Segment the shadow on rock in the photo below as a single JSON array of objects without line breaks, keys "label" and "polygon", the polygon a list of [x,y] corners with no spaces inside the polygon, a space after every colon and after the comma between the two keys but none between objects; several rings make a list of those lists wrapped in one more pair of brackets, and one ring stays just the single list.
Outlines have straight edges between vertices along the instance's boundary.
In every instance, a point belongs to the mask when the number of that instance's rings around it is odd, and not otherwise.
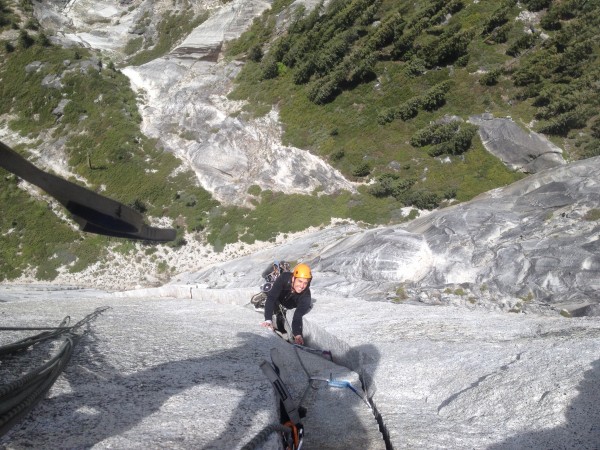
[{"label": "shadow on rock", "polygon": [[564,425],[551,429],[535,432],[519,434],[507,439],[503,442],[489,447],[488,450],[531,449],[582,449],[597,450],[600,446],[600,360],[596,360],[592,365],[592,369],[585,372],[584,378],[577,388],[579,394],[568,408],[565,416],[566,420]]},{"label": "shadow on rock", "polygon": [[[258,413],[264,418],[275,410],[270,386],[257,365],[266,354],[261,350],[272,348],[273,340],[259,334],[237,333],[243,341],[242,345],[201,357],[162,363],[140,370],[136,367],[119,369],[107,361],[111,358],[100,353],[94,333],[89,333],[82,340],[60,383],[53,390],[62,392],[41,402],[26,419],[11,430],[3,440],[11,444],[9,448],[90,448],[113,436],[119,436],[117,442],[103,443],[104,447],[167,448],[194,448],[213,449],[234,448],[250,439],[249,428]],[[184,398],[173,398],[189,390],[191,394]],[[190,389],[202,385],[202,392]],[[149,418],[160,410],[160,416]],[[257,424],[254,429],[259,429],[265,424]]]}]

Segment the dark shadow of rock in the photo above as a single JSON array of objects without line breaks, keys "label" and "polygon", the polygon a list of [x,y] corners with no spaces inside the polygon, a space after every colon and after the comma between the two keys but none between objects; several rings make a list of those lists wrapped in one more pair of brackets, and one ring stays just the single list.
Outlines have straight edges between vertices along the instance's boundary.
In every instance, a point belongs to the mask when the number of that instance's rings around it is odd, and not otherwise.
[{"label": "dark shadow of rock", "polygon": [[[272,347],[273,340],[264,335],[249,333],[238,333],[243,339],[242,345],[201,357],[167,362],[129,373],[111,364],[109,355],[102,355],[98,349],[99,345],[93,332],[84,336],[64,374],[64,380],[52,390],[61,392],[42,401],[25,420],[15,426],[0,442],[0,448],[65,448],[76,449],[91,448],[109,438],[119,436],[116,445],[113,440],[109,445],[128,447],[133,443],[140,448],[192,448],[215,449],[232,448],[252,438],[251,425],[257,416],[269,416],[269,412],[274,412],[274,404],[270,385],[259,369],[259,363],[264,354],[262,350]],[[222,404],[206,404],[204,397],[197,392],[190,393],[190,398],[178,399],[175,406],[166,404],[173,398],[196,386],[202,386],[208,394],[213,390],[225,389],[231,394],[222,396]],[[181,423],[177,423],[177,430],[169,429],[168,423],[158,423],[150,416],[166,407],[170,410],[175,408],[173,420],[186,421],[183,435]],[[217,420],[223,432],[211,438],[209,432]],[[156,442],[157,426],[160,430],[161,442]],[[259,423],[254,426],[254,432],[267,424]],[[228,410],[233,411],[228,418],[225,414]],[[134,428],[135,432],[128,436],[128,431]]]},{"label": "dark shadow of rock", "polygon": [[535,450],[543,449],[550,450],[568,449],[589,450],[596,450],[600,448],[600,360],[596,360],[592,365],[591,369],[585,372],[584,377],[577,388],[579,394],[572,402],[565,414],[566,421],[564,425],[551,429],[516,435],[498,444],[488,447],[488,450],[524,450],[528,449]]}]

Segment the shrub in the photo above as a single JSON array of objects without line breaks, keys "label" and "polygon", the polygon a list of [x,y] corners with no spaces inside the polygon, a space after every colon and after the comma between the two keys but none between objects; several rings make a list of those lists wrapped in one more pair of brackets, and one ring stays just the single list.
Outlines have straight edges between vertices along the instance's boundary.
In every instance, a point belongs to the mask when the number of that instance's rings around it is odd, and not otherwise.
[{"label": "shrub", "polygon": [[353,175],[356,177],[365,177],[369,175],[371,171],[371,167],[370,167],[369,163],[365,162],[363,163],[362,163],[353,170]]},{"label": "shrub", "polygon": [[414,147],[422,147],[428,145],[437,144],[451,140],[459,126],[458,122],[454,121],[449,123],[434,123],[416,132],[410,139],[410,144]]},{"label": "shrub", "polygon": [[440,200],[438,195],[435,193],[423,191],[413,191],[408,194],[405,198],[404,202],[406,206],[413,206],[419,209],[431,210],[437,208],[439,205]]},{"label": "shrub", "polygon": [[583,108],[579,108],[559,115],[548,123],[539,127],[538,130],[541,133],[553,135],[566,136],[571,129],[579,129],[585,127],[588,116],[588,112]]},{"label": "shrub", "polygon": [[489,37],[488,41],[499,44],[507,42],[510,30],[512,29],[512,23],[508,23],[493,30]]},{"label": "shrub", "polygon": [[447,81],[439,83],[426,92],[420,99],[420,106],[427,111],[432,111],[437,109],[445,104],[445,96],[451,86],[451,82]]},{"label": "shrub", "polygon": [[462,154],[468,150],[471,146],[473,137],[474,137],[478,130],[477,126],[467,123],[463,123],[458,130],[454,137],[453,142],[453,154],[456,155]]},{"label": "shrub", "polygon": [[422,58],[412,57],[404,67],[405,73],[409,76],[413,77],[418,76],[426,72],[425,62]]},{"label": "shrub", "polygon": [[248,53],[248,59],[255,62],[259,62],[261,61],[263,56],[263,52],[261,47],[260,45],[256,45],[252,47]]},{"label": "shrub", "polygon": [[369,188],[368,192],[372,195],[380,198],[393,196],[391,197],[399,198],[414,185],[415,181],[411,179],[403,179],[397,174],[388,173],[379,176],[375,183]]},{"label": "shrub", "polygon": [[386,108],[380,111],[377,116],[377,120],[378,124],[383,125],[384,125],[391,122],[395,119],[397,114],[396,115],[397,108],[391,107],[390,108]]},{"label": "shrub", "polygon": [[484,35],[488,34],[498,27],[503,25],[508,22],[508,9],[505,7],[501,7],[494,11],[491,15],[486,21],[483,25],[483,29],[482,34]]},{"label": "shrub", "polygon": [[278,65],[278,61],[271,59],[268,61],[263,61],[262,69],[261,74],[261,79],[265,80],[270,79],[276,78],[279,74]]},{"label": "shrub", "polygon": [[24,30],[19,31],[19,36],[18,40],[21,47],[21,48],[26,49],[30,47],[35,43],[34,39]]},{"label": "shrub", "polygon": [[313,84],[308,93],[308,98],[314,103],[319,105],[327,103],[333,100],[340,91],[340,87],[339,82],[335,79],[330,79],[329,77],[318,81]]},{"label": "shrub", "polygon": [[491,86],[496,85],[501,74],[501,70],[497,69],[495,69],[483,74],[479,81],[480,84],[486,86]]},{"label": "shrub", "polygon": [[514,43],[510,45],[506,51],[506,54],[510,56],[515,57],[519,56],[522,52],[522,51],[530,48],[534,45],[536,41],[538,36],[535,34],[530,34],[526,33],[516,39]]},{"label": "shrub", "polygon": [[522,0],[523,5],[530,11],[534,12],[539,11],[545,8],[548,8],[552,2],[552,0]]},{"label": "shrub", "polygon": [[343,149],[339,149],[331,154],[331,159],[334,161],[338,161],[342,159],[345,155],[345,151]]},{"label": "shrub", "polygon": [[590,221],[599,221],[600,219],[600,209],[596,208],[595,208],[588,210],[584,216],[583,215],[583,220]]},{"label": "shrub", "polygon": [[552,9],[542,16],[540,20],[540,25],[544,30],[551,31],[561,30],[561,23],[557,12],[553,9]]},{"label": "shrub", "polygon": [[398,107],[396,111],[396,117],[400,118],[403,122],[411,119],[418,115],[418,111],[422,101],[420,97],[413,97]]},{"label": "shrub", "polygon": [[540,75],[538,71],[531,67],[525,67],[519,69],[513,73],[512,78],[515,86],[526,86],[534,84],[540,82]]},{"label": "shrub", "polygon": [[293,75],[293,80],[295,84],[304,84],[308,82],[313,74],[315,73],[316,69],[316,64],[313,57],[309,56],[301,65],[297,66],[297,68]]}]

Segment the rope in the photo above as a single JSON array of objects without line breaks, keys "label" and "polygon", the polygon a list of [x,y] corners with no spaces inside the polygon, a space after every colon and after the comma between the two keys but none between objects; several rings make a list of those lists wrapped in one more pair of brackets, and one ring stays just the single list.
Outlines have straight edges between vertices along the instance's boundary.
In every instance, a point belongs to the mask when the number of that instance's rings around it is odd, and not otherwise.
[{"label": "rope", "polygon": [[292,432],[291,428],[281,424],[274,423],[267,426],[262,430],[252,439],[246,444],[242,448],[242,450],[255,450],[261,445],[266,442],[270,435],[275,432],[282,432],[287,434],[291,436]]},{"label": "rope", "polygon": [[[66,330],[71,328],[64,326],[69,323],[70,317],[66,316],[57,328],[44,328],[54,330],[53,332],[46,332],[23,339],[11,344],[9,344],[0,347],[0,355],[9,354],[29,347],[39,342],[56,337],[63,333]],[[5,327],[0,329],[7,329],[13,327]],[[20,330],[23,328],[15,328],[16,330]]]},{"label": "rope", "polygon": [[25,376],[26,379],[24,383],[12,383],[13,388],[24,386],[11,397],[7,396],[15,389],[8,389],[5,395],[0,396],[0,401],[3,406],[8,404],[8,407],[3,407],[0,417],[0,437],[4,434],[19,420],[23,417],[39,402],[54,383],[70,359],[75,345],[79,339],[78,335],[66,339],[56,356],[43,366],[32,373]]},{"label": "rope", "polygon": [[0,330],[9,330],[13,331],[28,330],[54,330],[50,332],[47,331],[15,342],[4,346],[0,346],[0,356],[13,353],[27,348],[37,343],[57,337],[66,332],[72,332],[85,324],[90,322],[103,312],[110,308],[107,306],[97,308],[94,312],[92,312],[74,325],[70,326],[64,326],[70,322],[70,317],[66,316],[59,325],[58,327],[0,327]]},{"label": "rope", "polygon": [[96,310],[71,327],[62,326],[71,320],[68,316],[62,321],[59,327],[53,328],[47,328],[55,331],[39,334],[0,348],[0,355],[17,351],[31,346],[41,341],[56,337],[67,332],[69,333],[56,354],[50,360],[16,380],[6,385],[0,387],[0,436],[6,433],[14,424],[28,413],[46,394],[60,375],[73,354],[74,348],[81,338],[83,334],[75,334],[76,329],[90,322],[100,314],[109,308],[107,307],[96,308]]}]

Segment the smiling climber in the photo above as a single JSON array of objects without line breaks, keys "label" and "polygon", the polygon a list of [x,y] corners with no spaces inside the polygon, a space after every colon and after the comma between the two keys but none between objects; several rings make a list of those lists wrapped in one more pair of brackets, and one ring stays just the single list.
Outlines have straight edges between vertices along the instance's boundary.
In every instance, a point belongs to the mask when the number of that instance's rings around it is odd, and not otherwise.
[{"label": "smiling climber", "polygon": [[[267,294],[264,311],[265,321],[260,323],[261,326],[276,330],[282,333],[286,333],[285,326],[285,310],[290,309],[295,309],[291,327],[294,340],[296,344],[304,345],[303,333],[303,316],[311,310],[312,306],[311,294],[309,286],[312,279],[311,268],[306,264],[299,264],[290,272],[283,272],[275,281],[271,289]],[[273,325],[273,316],[275,314],[276,328]]]}]

